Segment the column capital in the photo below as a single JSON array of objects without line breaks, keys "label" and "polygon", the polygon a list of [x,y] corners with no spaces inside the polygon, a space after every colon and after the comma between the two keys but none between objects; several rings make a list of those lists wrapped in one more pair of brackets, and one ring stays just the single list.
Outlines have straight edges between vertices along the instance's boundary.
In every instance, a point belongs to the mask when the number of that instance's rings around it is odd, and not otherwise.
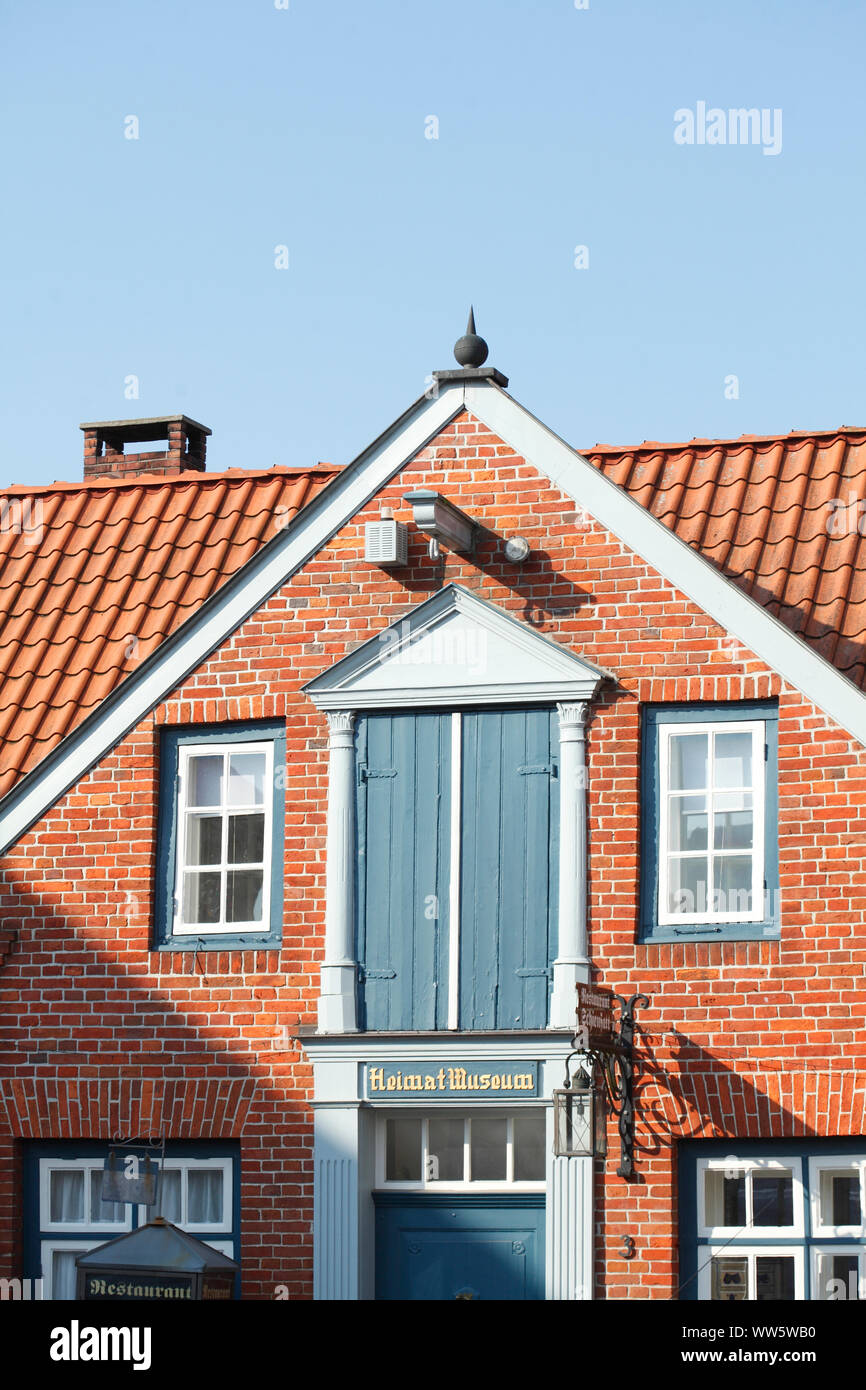
[{"label": "column capital", "polygon": [[557,709],[559,718],[560,732],[569,729],[577,730],[581,735],[585,729],[589,711],[589,702],[584,700],[579,702],[557,702]]},{"label": "column capital", "polygon": [[355,712],[341,710],[325,712],[328,723],[331,742],[337,742],[340,735],[352,735],[354,730]]}]

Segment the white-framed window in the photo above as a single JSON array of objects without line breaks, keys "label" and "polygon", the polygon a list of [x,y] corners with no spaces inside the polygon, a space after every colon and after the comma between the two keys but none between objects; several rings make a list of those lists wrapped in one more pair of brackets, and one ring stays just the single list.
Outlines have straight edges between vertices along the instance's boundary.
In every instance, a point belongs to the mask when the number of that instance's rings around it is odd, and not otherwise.
[{"label": "white-framed window", "polygon": [[432,1191],[541,1190],[545,1187],[547,1153],[545,1108],[530,1107],[513,1112],[486,1111],[469,1113],[452,1111],[410,1112],[389,1112],[378,1117],[376,1166],[377,1188]]},{"label": "white-framed window", "polygon": [[765,722],[760,720],[666,723],[659,719],[659,862],[657,919],[660,926],[694,923],[761,922],[765,917]]},{"label": "white-framed window", "polygon": [[832,1237],[856,1236],[861,1239],[866,1238],[866,1157],[845,1155],[809,1159],[809,1178],[812,1232],[815,1236]]},{"label": "white-framed window", "polygon": [[866,1299],[866,1252],[863,1245],[845,1244],[813,1245],[812,1250],[812,1298],[821,1301],[854,1301]]},{"label": "white-framed window", "polygon": [[736,1160],[731,1157],[702,1159],[698,1163],[698,1235],[710,1238],[734,1237],[750,1234],[764,1239],[801,1237],[804,1233],[804,1196],[800,1159],[781,1157]]},{"label": "white-framed window", "polygon": [[[193,1234],[203,1232],[230,1231],[232,1227],[232,1160],[228,1158],[201,1159],[191,1160],[167,1157],[163,1163],[159,1178],[159,1192],[154,1214],[160,1214],[168,1221]],[[139,1207],[139,1225],[150,1219],[145,1208]]]},{"label": "white-framed window", "polygon": [[268,930],[270,923],[274,742],[206,742],[185,744],[179,747],[177,837],[173,930],[174,936],[258,933]]},{"label": "white-framed window", "polygon": [[[31,1212],[25,1232],[25,1264],[27,1277],[43,1280],[42,1297],[49,1299],[75,1299],[76,1290],[75,1258],[116,1236],[140,1228],[159,1214],[236,1261],[240,1255],[234,1198],[239,1177],[238,1160],[223,1152],[198,1154],[170,1151],[161,1163],[157,1204],[148,1207],[131,1203],[103,1202],[101,1192],[108,1147],[87,1142],[86,1151],[68,1159],[62,1150],[75,1154],[76,1141],[49,1141],[25,1161],[26,1211]],[[44,1147],[57,1151],[46,1157]]]},{"label": "white-framed window", "polygon": [[103,1201],[101,1195],[104,1161],[100,1159],[78,1159],[70,1160],[42,1158],[39,1163],[41,1231],[68,1233],[98,1229],[106,1238],[131,1229],[131,1208],[128,1204]]},{"label": "white-framed window", "polygon": [[797,1245],[738,1245],[720,1244],[702,1248],[703,1263],[698,1276],[699,1299],[715,1301],[787,1301],[802,1300],[805,1296],[804,1249]]}]

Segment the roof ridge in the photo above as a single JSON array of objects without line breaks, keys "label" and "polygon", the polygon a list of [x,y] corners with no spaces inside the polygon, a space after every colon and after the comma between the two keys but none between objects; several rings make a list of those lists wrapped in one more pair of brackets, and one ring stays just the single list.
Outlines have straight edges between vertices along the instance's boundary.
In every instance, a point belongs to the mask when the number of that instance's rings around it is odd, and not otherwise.
[{"label": "roof ridge", "polygon": [[102,477],[85,479],[75,482],[59,480],[49,483],[30,485],[13,483],[0,488],[0,496],[13,495],[33,496],[46,493],[99,490],[138,486],[175,485],[179,482],[204,484],[229,480],[249,480],[285,476],[340,473],[343,465],[320,461],[312,465],[274,465],[268,469],[231,468],[220,472],[204,472],[197,470],[187,470],[173,474],[140,474],[129,477]]},{"label": "roof ridge", "polygon": [[757,444],[777,444],[796,439],[805,441],[854,435],[866,437],[866,424],[862,427],[841,426],[824,430],[794,430],[789,432],[760,435],[745,434],[735,437],[710,438],[706,437],[696,437],[686,441],[667,441],[645,440],[638,444],[629,446],[620,446],[599,443],[587,449],[577,449],[583,457],[599,454],[611,454],[621,456],[662,451],[690,451],[707,448],[730,448],[734,446],[744,448]]}]

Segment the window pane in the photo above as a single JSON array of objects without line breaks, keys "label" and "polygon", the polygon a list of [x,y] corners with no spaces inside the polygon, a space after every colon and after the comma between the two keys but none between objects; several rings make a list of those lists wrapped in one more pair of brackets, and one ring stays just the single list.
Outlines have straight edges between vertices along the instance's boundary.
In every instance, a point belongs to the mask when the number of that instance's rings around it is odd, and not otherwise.
[{"label": "window pane", "polygon": [[52,1299],[57,1300],[72,1300],[76,1299],[77,1277],[77,1270],[75,1264],[76,1257],[82,1252],[77,1248],[73,1250],[56,1250],[52,1252],[52,1264],[51,1277]]},{"label": "window pane", "polygon": [[850,1300],[859,1300],[859,1257],[855,1254],[832,1255],[831,1262],[832,1278],[835,1282],[835,1287],[829,1288],[827,1297],[831,1294],[835,1295],[833,1301]]},{"label": "window pane", "polygon": [[680,797],[670,798],[669,809],[669,848],[674,851],[694,851],[707,849],[707,821],[706,798],[702,796]]},{"label": "window pane", "polygon": [[756,1261],[756,1301],[793,1301],[795,1297],[795,1260],[790,1256],[757,1256]]},{"label": "window pane", "polygon": [[188,764],[189,783],[188,806],[205,807],[219,806],[221,802],[223,767],[223,755],[197,755],[190,757]]},{"label": "window pane", "polygon": [[708,736],[704,734],[695,734],[681,735],[677,734],[670,737],[670,786],[672,790],[685,789],[702,789],[707,787],[707,750]]},{"label": "window pane", "polygon": [[821,1225],[859,1226],[861,1221],[860,1183],[859,1173],[849,1170],[821,1170],[820,1181]]},{"label": "window pane", "polygon": [[183,922],[187,924],[198,924],[217,923],[220,919],[220,874],[209,872],[184,874],[183,907]]},{"label": "window pane", "polygon": [[546,1157],[545,1130],[545,1116],[541,1112],[515,1116],[513,1123],[513,1142],[514,1146],[513,1167],[513,1176],[515,1181],[539,1181],[545,1179]]},{"label": "window pane", "polygon": [[744,1172],[727,1176],[723,1170],[708,1170],[705,1176],[706,1208],[706,1224],[711,1227],[733,1227],[739,1229],[746,1227],[746,1176]]},{"label": "window pane", "polygon": [[226,916],[227,922],[258,922],[262,920],[263,874],[262,870],[228,872]]},{"label": "window pane", "polygon": [[262,863],[264,858],[264,814],[230,815],[228,823],[228,841],[227,862],[237,864]]},{"label": "window pane", "polygon": [[473,1118],[470,1123],[471,1153],[471,1177],[473,1181],[490,1181],[505,1180],[507,1173],[507,1121],[503,1118]]},{"label": "window pane", "polygon": [[462,1181],[464,1177],[464,1135],[465,1125],[462,1119],[442,1117],[430,1117],[428,1128],[427,1181]]},{"label": "window pane", "polygon": [[713,1257],[711,1264],[711,1301],[742,1301],[747,1298],[748,1282],[748,1263],[746,1258],[736,1258],[732,1257],[718,1258]]},{"label": "window pane", "polygon": [[59,1222],[81,1223],[85,1220],[84,1205],[84,1172],[80,1170],[65,1171],[61,1170],[52,1170],[50,1174],[50,1219],[52,1223]]},{"label": "window pane", "polygon": [[778,1176],[763,1176],[756,1173],[752,1177],[753,1189],[753,1222],[755,1226],[788,1226],[793,1224],[793,1180],[790,1173],[785,1173]]},{"label": "window pane", "polygon": [[386,1123],[386,1180],[391,1181],[420,1181],[422,1176],[422,1131],[420,1118],[389,1118]]},{"label": "window pane", "polygon": [[728,787],[749,788],[752,784],[752,735],[749,731],[735,733],[716,733],[714,741],[714,786],[720,788]]},{"label": "window pane", "polygon": [[671,856],[669,863],[668,912],[685,914],[706,912],[708,904],[708,887],[709,867],[708,860],[704,857],[683,859]]},{"label": "window pane", "polygon": [[266,754],[262,753],[231,754],[229,760],[228,805],[235,806],[264,804],[264,781],[266,762]]},{"label": "window pane", "polygon": [[220,1224],[223,1219],[223,1174],[221,1170],[205,1169],[190,1169],[187,1174],[188,1192],[188,1222],[212,1225]]},{"label": "window pane", "polygon": [[751,848],[753,843],[753,823],[752,794],[743,792],[732,793],[728,792],[716,796],[714,806],[714,847],[718,849],[732,849]]},{"label": "window pane", "polygon": [[714,864],[714,873],[713,910],[717,912],[747,914],[752,911],[752,856],[736,855],[715,857]]},{"label": "window pane", "polygon": [[185,863],[189,865],[204,865],[219,864],[221,859],[221,844],[222,818],[218,815],[188,815],[187,820],[186,851]]},{"label": "window pane", "polygon": [[120,1222],[124,1221],[126,1210],[126,1204],[111,1201],[103,1202],[101,1196],[104,1170],[100,1168],[90,1170],[90,1219],[94,1222]]},{"label": "window pane", "polygon": [[175,1169],[161,1171],[159,1179],[159,1187],[158,1208],[159,1212],[166,1220],[176,1224],[180,1223],[182,1214],[181,1205],[181,1187],[182,1175],[180,1171]]}]

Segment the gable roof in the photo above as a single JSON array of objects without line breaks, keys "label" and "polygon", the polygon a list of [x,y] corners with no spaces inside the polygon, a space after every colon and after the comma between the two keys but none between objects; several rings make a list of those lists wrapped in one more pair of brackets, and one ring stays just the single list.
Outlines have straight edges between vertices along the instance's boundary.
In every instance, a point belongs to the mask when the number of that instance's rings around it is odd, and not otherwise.
[{"label": "gable roof", "polygon": [[296,572],[436,435],[465,408],[623,542],[862,744],[866,745],[866,694],[649,511],[630,492],[607,477],[604,470],[575,451],[490,379],[481,381],[460,373],[439,381],[437,392],[422,396],[325,487],[320,487],[286,529],[279,529],[207,597],[125,677],[8,790],[0,802],[0,854],[6,851],[45,811]]},{"label": "gable roof", "polygon": [[781,437],[745,436],[729,440],[694,439],[687,444],[646,442],[627,450],[598,445],[584,454],[607,476],[859,686],[866,687],[866,429],[842,428],[820,433],[794,432]]},{"label": "gable roof", "polygon": [[324,710],[389,707],[398,702],[407,707],[432,706],[446,702],[494,703],[515,699],[523,703],[590,699],[607,674],[592,663],[538,633],[499,608],[457,584],[450,583],[302,687],[317,706]]},{"label": "gable roof", "polygon": [[221,474],[190,472],[171,478],[143,475],[131,480],[96,480],[84,483],[59,483],[37,490],[14,487],[0,494],[0,698],[0,796],[59,744],[274,533],[275,522],[283,525],[330,481],[337,469],[321,465],[311,469],[230,470]]}]

